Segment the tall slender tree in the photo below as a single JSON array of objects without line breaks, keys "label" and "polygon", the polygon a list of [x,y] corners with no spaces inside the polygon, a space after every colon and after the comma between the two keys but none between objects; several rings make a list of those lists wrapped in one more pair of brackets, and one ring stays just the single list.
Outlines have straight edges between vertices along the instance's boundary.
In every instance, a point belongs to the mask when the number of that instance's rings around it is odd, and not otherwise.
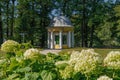
[{"label": "tall slender tree", "polygon": [[14,20],[15,10],[15,1],[17,0],[11,0],[11,10],[12,8],[11,13],[11,19],[10,23],[11,21],[10,26],[10,37],[13,38],[14,28],[14,24],[15,18]]},{"label": "tall slender tree", "polygon": [[6,35],[8,39],[9,37],[9,2],[11,1],[7,0],[5,1],[6,3],[6,12],[5,10],[6,18]]},{"label": "tall slender tree", "polygon": [[88,47],[87,38],[88,37],[87,30],[87,22],[86,18],[87,20],[86,14],[87,16],[86,7],[86,0],[83,0],[82,3],[83,7],[82,14],[82,24],[81,29],[82,41],[82,47]]},{"label": "tall slender tree", "polygon": [[2,15],[1,12],[2,14],[1,8],[2,10],[1,3],[3,2],[0,2],[0,44],[2,44],[3,40],[3,32],[2,19]]}]

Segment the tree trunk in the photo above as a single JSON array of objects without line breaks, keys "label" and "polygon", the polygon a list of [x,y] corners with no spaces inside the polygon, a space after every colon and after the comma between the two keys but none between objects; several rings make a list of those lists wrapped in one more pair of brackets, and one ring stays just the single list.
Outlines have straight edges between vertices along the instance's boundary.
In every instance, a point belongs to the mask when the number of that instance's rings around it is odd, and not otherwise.
[{"label": "tree trunk", "polygon": [[46,43],[45,45],[46,39],[46,19],[47,13],[48,9],[47,11],[47,6],[45,5],[41,5],[43,6],[43,10],[41,14],[41,18],[42,16],[41,21],[41,33],[42,31],[41,36],[41,47],[44,48],[45,48]]},{"label": "tree trunk", "polygon": [[10,32],[10,36],[12,39],[13,35],[13,32],[14,28],[13,30],[14,26],[14,12],[15,0],[12,0],[12,11],[11,18],[12,16],[11,21]]},{"label": "tree trunk", "polygon": [[8,39],[9,35],[9,0],[7,0],[7,1],[6,5],[7,4],[6,8],[7,6],[6,18],[7,16],[6,21],[6,26],[7,24],[6,31],[6,35]]},{"label": "tree trunk", "polygon": [[3,36],[2,23],[2,19],[1,8],[0,9],[0,46],[3,42]]},{"label": "tree trunk", "polygon": [[[90,41],[90,46],[88,47],[93,47],[94,34],[95,24],[96,23],[94,23],[91,28]],[[93,2],[92,11],[94,13],[92,13],[94,17],[94,14],[96,6],[95,3],[96,5],[96,0],[91,1]]]},{"label": "tree trunk", "polygon": [[44,19],[43,17],[42,19],[42,24],[41,22],[42,26],[41,24],[42,28],[42,34],[41,38],[42,36],[41,40],[42,44],[41,42],[41,47],[44,48],[45,46],[45,31],[44,26],[45,28]]},{"label": "tree trunk", "polygon": [[88,34],[87,33],[87,29],[86,16],[86,7],[85,9],[86,5],[85,7],[86,1],[87,0],[83,0],[83,8],[82,17],[83,15],[82,22],[81,30],[82,40],[82,47],[88,47],[87,38]]},{"label": "tree trunk", "polygon": [[[33,33],[34,34],[33,30],[34,32],[35,22],[34,11],[33,14],[30,16],[32,17],[30,25],[31,28],[30,33]],[[30,41],[31,39],[31,43],[33,46],[34,42],[34,39],[32,35],[31,37]],[[35,5],[33,1],[32,3],[32,7],[31,5],[33,12],[35,9],[34,5]]]},{"label": "tree trunk", "polygon": [[94,32],[94,24],[91,29],[90,41],[90,47],[93,47],[93,38],[94,34],[93,36]]}]

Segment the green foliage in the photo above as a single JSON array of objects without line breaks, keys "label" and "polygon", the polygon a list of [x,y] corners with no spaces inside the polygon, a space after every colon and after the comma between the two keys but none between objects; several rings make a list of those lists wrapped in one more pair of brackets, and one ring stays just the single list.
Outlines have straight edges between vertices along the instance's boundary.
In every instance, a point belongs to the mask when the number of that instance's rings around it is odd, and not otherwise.
[{"label": "green foliage", "polygon": [[65,69],[66,66],[68,66],[68,62],[66,61],[59,61],[55,63],[56,67],[61,70]]},{"label": "green foliage", "polygon": [[72,66],[66,66],[63,70],[59,70],[60,74],[60,77],[61,75],[62,79],[66,79],[64,80],[69,79],[73,76],[73,73],[74,71]]},{"label": "green foliage", "polygon": [[[77,51],[73,51],[72,53],[66,53],[68,52],[62,53],[64,55],[58,54],[57,55],[55,54],[49,53],[45,55],[39,53],[39,50],[33,48],[25,51],[20,50],[16,52],[14,56],[8,56],[0,58],[0,80],[59,80],[57,79],[62,80],[98,80],[96,79],[103,75],[106,75],[113,79],[118,80],[120,79],[120,69],[118,68],[119,66],[119,52],[111,52],[111,56],[109,53],[108,55],[104,60],[104,62],[102,62],[100,55],[96,53],[93,49],[83,50],[81,52]],[[116,64],[111,65],[112,68],[108,68],[109,66],[108,63],[114,62],[115,63],[116,60]],[[25,53],[31,55],[31,57],[26,59]],[[116,69],[112,66],[115,66],[118,65]],[[36,54],[37,52],[37,56],[32,54]],[[68,57],[70,58],[65,58]],[[64,57],[65,56],[67,57]],[[34,58],[31,58],[32,57]]]},{"label": "green foliage", "polygon": [[46,70],[43,70],[41,73],[42,80],[55,80],[56,76],[57,75],[53,73]]},{"label": "green foliage", "polygon": [[85,75],[80,73],[81,72],[76,72],[78,73],[74,73],[73,80],[86,80],[86,79]]},{"label": "green foliage", "polygon": [[118,18],[120,15],[120,5],[116,5],[118,6],[115,6],[114,11],[115,9],[116,15]]},{"label": "green foliage", "polygon": [[[119,47],[120,43],[120,39],[119,41],[120,35],[120,4],[119,6],[120,2],[119,0],[106,0],[108,1],[102,0],[91,0],[93,1],[87,0],[39,0],[0,0],[0,42],[1,42],[5,39],[13,39],[19,42],[25,42],[30,41],[32,45],[39,46],[43,48],[46,47],[47,33],[46,27],[49,26],[50,22],[50,18],[51,19],[55,16],[57,16],[63,13],[63,15],[69,17],[71,20],[74,27],[75,45],[76,47],[83,46],[83,43],[85,47]],[[25,46],[27,47],[26,43]]]},{"label": "green foliage", "polygon": [[21,43],[20,48],[23,49],[28,49],[33,47],[31,43],[29,42],[25,43]]}]

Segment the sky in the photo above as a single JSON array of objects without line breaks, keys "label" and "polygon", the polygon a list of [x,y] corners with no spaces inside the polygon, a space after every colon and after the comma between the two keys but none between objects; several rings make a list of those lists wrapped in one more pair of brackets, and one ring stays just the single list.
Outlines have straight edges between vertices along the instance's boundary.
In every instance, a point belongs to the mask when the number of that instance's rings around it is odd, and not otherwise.
[{"label": "sky", "polygon": [[[110,0],[113,1],[115,2],[117,0]],[[109,0],[105,0],[105,1],[109,1]]]}]

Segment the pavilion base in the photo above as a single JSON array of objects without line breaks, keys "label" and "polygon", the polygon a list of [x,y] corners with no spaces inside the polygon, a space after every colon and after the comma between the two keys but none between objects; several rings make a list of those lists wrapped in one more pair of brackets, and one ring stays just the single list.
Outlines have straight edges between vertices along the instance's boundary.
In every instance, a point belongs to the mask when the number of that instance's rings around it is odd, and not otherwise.
[{"label": "pavilion base", "polygon": [[60,48],[60,45],[54,45],[54,48],[52,49],[64,49],[69,48],[68,45],[62,45],[62,48]]}]

